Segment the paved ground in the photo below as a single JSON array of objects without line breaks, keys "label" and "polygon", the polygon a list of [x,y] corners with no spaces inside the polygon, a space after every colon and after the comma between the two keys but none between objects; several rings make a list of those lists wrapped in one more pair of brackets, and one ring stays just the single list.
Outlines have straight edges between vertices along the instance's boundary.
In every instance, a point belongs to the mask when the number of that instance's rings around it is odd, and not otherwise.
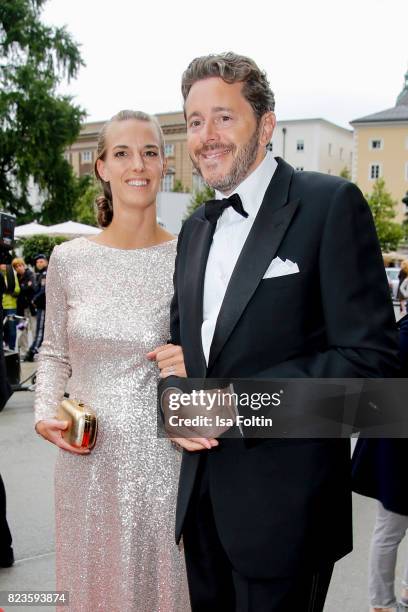
[{"label": "paved ground", "polygon": [[[19,392],[14,395],[0,415],[0,470],[7,490],[8,518],[13,537],[16,562],[12,568],[0,570],[0,590],[53,590],[55,581],[54,564],[53,468],[57,450],[34,434],[32,410],[33,394],[29,392]],[[341,561],[336,566],[326,605],[325,612],[365,612],[369,609],[366,602],[367,562],[370,537],[374,521],[375,502],[359,496],[354,496],[354,530],[355,548],[353,553]],[[6,612],[20,609],[44,612],[55,612],[53,607],[6,607]],[[406,545],[402,544],[397,576],[402,574],[402,565],[406,557]],[[304,612],[300,602],[297,612]]]}]

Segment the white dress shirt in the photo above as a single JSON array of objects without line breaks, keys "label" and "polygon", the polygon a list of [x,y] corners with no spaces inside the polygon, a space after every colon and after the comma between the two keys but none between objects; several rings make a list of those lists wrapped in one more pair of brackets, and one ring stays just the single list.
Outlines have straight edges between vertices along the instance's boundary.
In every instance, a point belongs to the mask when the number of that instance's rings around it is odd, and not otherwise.
[{"label": "white dress shirt", "polygon": [[[231,193],[238,193],[248,217],[244,218],[231,207],[225,210],[218,220],[210,249],[205,273],[203,303],[203,321],[201,331],[202,345],[207,364],[211,345],[217,320],[229,281],[243,246],[251,229],[264,197],[266,190],[278,164],[269,150],[259,166]],[[221,199],[226,196],[216,190],[216,199]]]}]

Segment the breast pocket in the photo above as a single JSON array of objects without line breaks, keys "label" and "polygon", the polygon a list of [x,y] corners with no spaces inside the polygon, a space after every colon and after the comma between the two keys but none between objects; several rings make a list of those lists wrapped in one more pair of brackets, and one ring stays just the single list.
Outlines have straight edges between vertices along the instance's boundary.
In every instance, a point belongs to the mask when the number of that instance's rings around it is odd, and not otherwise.
[{"label": "breast pocket", "polygon": [[300,286],[301,282],[301,273],[296,273],[277,277],[262,279],[260,285],[261,286],[266,289],[272,289],[270,290],[286,287],[291,287],[296,288]]}]

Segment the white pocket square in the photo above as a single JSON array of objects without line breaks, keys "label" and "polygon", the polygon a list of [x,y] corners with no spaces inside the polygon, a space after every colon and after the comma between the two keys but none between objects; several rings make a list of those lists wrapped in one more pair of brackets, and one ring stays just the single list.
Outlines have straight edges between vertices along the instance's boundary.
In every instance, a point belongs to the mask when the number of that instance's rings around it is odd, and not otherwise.
[{"label": "white pocket square", "polygon": [[297,264],[288,259],[284,260],[278,257],[273,259],[264,275],[263,279],[273,278],[288,275],[299,273],[299,268]]}]

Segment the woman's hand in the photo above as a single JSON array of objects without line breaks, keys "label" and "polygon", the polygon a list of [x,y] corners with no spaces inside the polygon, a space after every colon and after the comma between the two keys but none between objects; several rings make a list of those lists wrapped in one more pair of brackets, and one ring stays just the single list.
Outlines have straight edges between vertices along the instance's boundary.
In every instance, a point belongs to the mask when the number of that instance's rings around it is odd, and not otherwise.
[{"label": "woman's hand", "polygon": [[185,368],[183,351],[180,345],[167,344],[166,345],[160,346],[147,354],[147,358],[152,361],[156,361],[160,371],[160,378],[167,378],[168,376],[187,377]]},{"label": "woman's hand", "polygon": [[68,428],[68,421],[62,421],[58,419],[45,419],[38,422],[35,427],[36,432],[45,439],[59,447],[67,451],[77,454],[89,454],[91,450],[77,448],[67,443],[62,436],[62,432]]}]

